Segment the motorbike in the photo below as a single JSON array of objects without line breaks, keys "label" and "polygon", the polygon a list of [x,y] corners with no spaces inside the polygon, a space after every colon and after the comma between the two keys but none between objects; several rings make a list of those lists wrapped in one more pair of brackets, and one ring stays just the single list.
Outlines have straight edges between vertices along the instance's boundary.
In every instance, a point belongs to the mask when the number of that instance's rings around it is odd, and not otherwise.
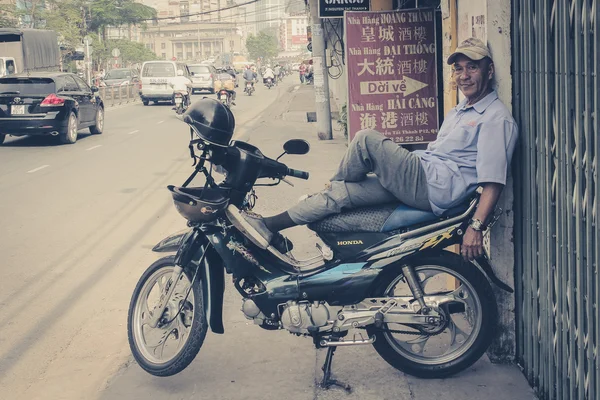
[{"label": "motorbike", "polygon": [[218,98],[222,103],[228,107],[231,107],[231,100],[232,96],[230,92],[224,89],[221,89],[218,93]]},{"label": "motorbike", "polygon": [[175,104],[174,109],[178,115],[180,115],[184,113],[187,109],[189,105],[189,101],[187,92],[183,93],[181,92],[178,92],[174,93],[174,102]]},{"label": "motorbike", "polygon": [[[296,139],[287,141],[278,159],[267,158],[257,147],[242,141],[232,141],[227,147],[215,145],[191,134],[190,153],[196,167],[181,187],[169,186],[177,211],[187,219],[188,229],[165,238],[152,251],[170,254],[156,261],[144,272],[133,292],[128,313],[128,339],[133,356],[144,370],[155,376],[169,376],[184,370],[199,352],[209,328],[215,334],[224,334],[223,307],[226,274],[231,276],[233,286],[241,297],[241,312],[257,326],[269,331],[285,330],[297,336],[311,339],[315,348],[327,350],[321,387],[340,386],[350,391],[349,385],[333,379],[331,371],[334,352],[339,347],[372,345],[377,353],[394,368],[417,377],[440,378],[465,370],[482,356],[496,333],[497,308],[490,282],[511,293],[511,288],[495,276],[488,257],[482,256],[472,263],[445,248],[460,243],[479,202],[480,189],[469,200],[440,217],[402,204],[391,204],[345,211],[308,225],[324,243],[316,245],[317,255],[302,261],[293,256],[293,243],[285,239],[285,250],[249,233],[240,212],[253,210],[256,200],[254,186],[288,183],[290,178],[309,179],[307,172],[290,168],[279,161],[284,154],[301,155],[309,152],[308,142]],[[202,207],[198,214],[191,215],[188,208],[199,194],[206,194],[211,203]],[[205,177],[204,186],[188,187],[198,173]],[[226,172],[223,182],[215,182],[214,166]],[[496,222],[501,211],[496,210],[486,232]]]},{"label": "motorbike", "polygon": [[246,81],[246,85],[244,91],[250,96],[252,95],[255,89],[254,86],[253,82],[249,81]]},{"label": "motorbike", "polygon": [[265,86],[269,89],[274,86],[274,84],[273,79],[269,77],[264,79]]}]

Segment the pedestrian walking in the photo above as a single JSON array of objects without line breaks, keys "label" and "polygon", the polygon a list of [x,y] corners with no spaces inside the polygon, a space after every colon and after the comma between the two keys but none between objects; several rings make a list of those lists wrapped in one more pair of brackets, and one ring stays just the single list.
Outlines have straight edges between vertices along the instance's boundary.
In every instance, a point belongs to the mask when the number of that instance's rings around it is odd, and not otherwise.
[{"label": "pedestrian walking", "polygon": [[304,76],[306,72],[306,68],[305,64],[302,63],[299,67],[299,76],[301,84],[303,84],[305,81],[305,76]]}]

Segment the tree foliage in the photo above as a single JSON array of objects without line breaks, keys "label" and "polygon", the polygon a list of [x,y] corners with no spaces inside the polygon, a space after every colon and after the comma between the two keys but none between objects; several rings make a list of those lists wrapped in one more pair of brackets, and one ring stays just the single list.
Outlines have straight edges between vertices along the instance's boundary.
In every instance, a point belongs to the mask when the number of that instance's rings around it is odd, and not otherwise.
[{"label": "tree foliage", "polygon": [[113,49],[118,48],[120,51],[120,55],[121,63],[128,66],[134,64],[158,59],[157,58],[156,54],[141,43],[121,39],[119,40],[114,40],[104,41],[101,43],[94,42],[95,45],[93,58],[95,63],[102,65],[112,57],[111,53]]},{"label": "tree foliage", "polygon": [[42,17],[46,20],[46,29],[53,30],[58,33],[61,46],[68,51],[72,51],[77,47],[82,45],[83,38],[86,33],[84,26],[83,14],[80,8],[83,3],[81,0],[50,0],[49,7]]},{"label": "tree foliage", "polygon": [[257,36],[249,35],[246,41],[246,48],[251,59],[255,60],[259,58],[268,59],[276,57],[278,54],[278,44],[276,36],[269,33],[265,31],[261,31]]},{"label": "tree foliage", "polygon": [[147,21],[156,17],[156,9],[130,0],[95,0],[90,7],[91,18],[90,23],[90,29],[94,31],[99,31],[109,26],[119,26],[126,25],[143,24]]},{"label": "tree foliage", "polygon": [[13,28],[17,26],[18,22],[18,13],[16,9],[13,5],[7,4],[0,4],[0,28]]}]

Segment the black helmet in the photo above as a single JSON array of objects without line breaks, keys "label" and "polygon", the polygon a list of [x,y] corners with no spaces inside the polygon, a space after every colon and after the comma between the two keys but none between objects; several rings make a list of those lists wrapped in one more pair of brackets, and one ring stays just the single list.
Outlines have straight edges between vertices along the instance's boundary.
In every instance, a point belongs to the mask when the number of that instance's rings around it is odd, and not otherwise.
[{"label": "black helmet", "polygon": [[235,126],[235,120],[233,114],[229,108],[217,100],[204,97],[200,100],[194,102],[187,110],[184,114],[183,121],[190,125],[193,131],[202,139],[212,144],[223,146],[228,146],[233,134]]},{"label": "black helmet", "polygon": [[218,189],[208,188],[187,188],[170,185],[167,187],[171,192],[177,211],[186,219],[191,222],[200,223],[209,222],[215,220],[220,213],[228,206],[229,199],[223,195],[222,191]]}]

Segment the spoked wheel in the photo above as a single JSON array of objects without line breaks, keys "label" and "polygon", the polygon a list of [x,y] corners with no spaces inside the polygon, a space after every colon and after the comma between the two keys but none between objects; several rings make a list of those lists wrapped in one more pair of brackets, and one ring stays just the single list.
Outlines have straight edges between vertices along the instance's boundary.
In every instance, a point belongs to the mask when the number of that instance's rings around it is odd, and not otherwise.
[{"label": "spoked wheel", "polygon": [[[384,324],[383,329],[372,327],[368,328],[369,334],[377,336],[374,347],[381,357],[394,367],[406,373],[423,378],[439,378],[454,374],[467,368],[477,361],[487,349],[495,334],[497,311],[495,298],[487,279],[480,270],[473,265],[465,262],[456,254],[444,252],[441,256],[427,256],[419,259],[414,271],[421,282],[425,296],[449,296],[454,300],[433,308],[440,316],[440,321],[437,325],[425,326],[410,326],[395,324]],[[381,282],[375,293],[376,297],[413,296],[402,274],[396,274]],[[403,333],[388,332],[390,330],[403,331]],[[419,308],[415,300],[414,307]]]},{"label": "spoked wheel", "polygon": [[161,295],[171,284],[172,275],[175,268],[173,255],[158,260],[145,271],[134,290],[129,309],[128,318],[128,335],[130,347],[135,359],[141,367],[152,375],[161,376],[168,376],[178,373],[187,367],[199,352],[207,332],[207,324],[203,308],[201,286],[197,276],[190,290],[192,278],[185,270],[177,281],[172,295],[156,326],[151,326],[152,320],[155,315]]}]

